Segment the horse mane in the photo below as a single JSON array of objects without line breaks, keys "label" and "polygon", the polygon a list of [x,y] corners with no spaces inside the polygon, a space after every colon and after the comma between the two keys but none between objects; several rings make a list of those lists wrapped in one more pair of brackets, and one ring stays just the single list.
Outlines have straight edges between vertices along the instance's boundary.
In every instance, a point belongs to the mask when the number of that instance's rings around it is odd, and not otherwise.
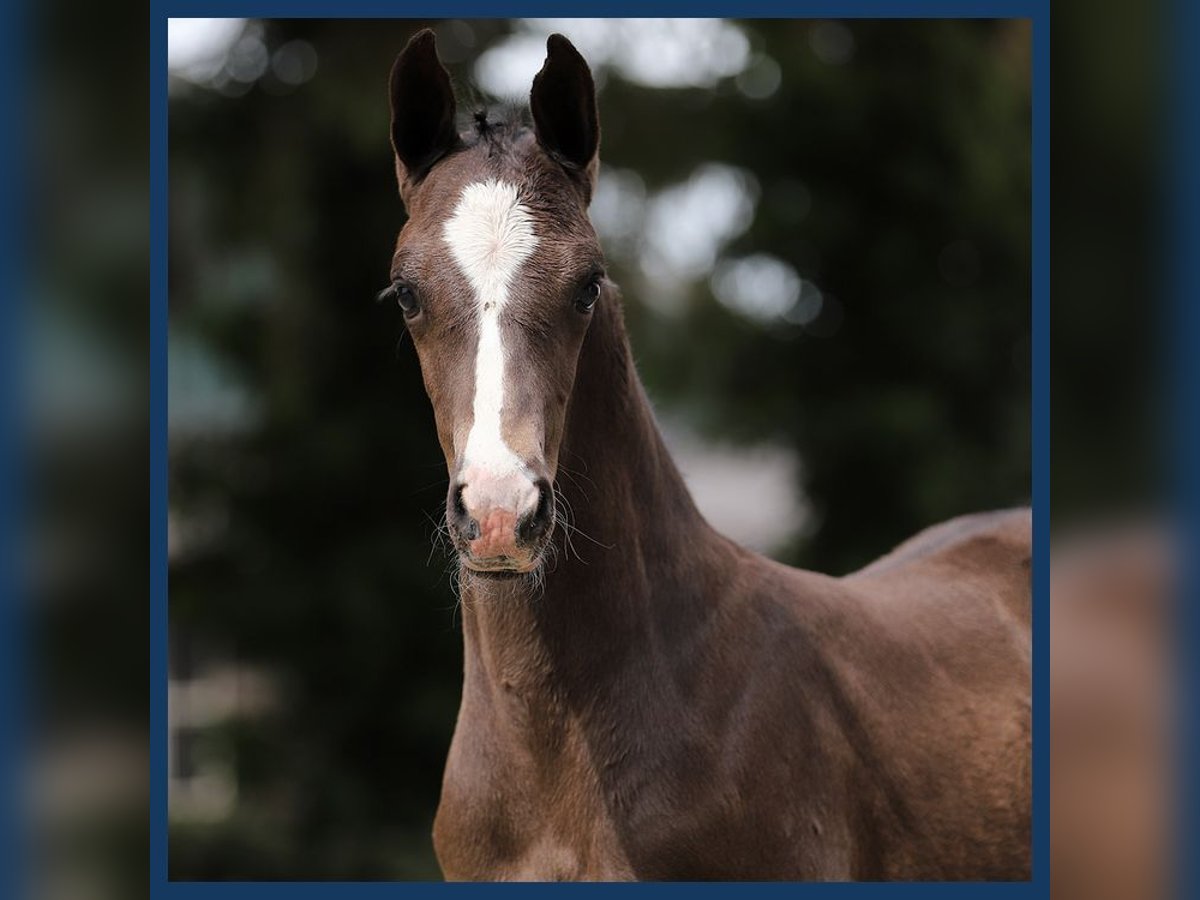
[{"label": "horse mane", "polygon": [[468,147],[485,144],[498,150],[507,149],[522,135],[532,127],[532,118],[527,106],[517,103],[507,103],[489,104],[480,102],[472,104],[474,108],[468,121],[459,129]]}]

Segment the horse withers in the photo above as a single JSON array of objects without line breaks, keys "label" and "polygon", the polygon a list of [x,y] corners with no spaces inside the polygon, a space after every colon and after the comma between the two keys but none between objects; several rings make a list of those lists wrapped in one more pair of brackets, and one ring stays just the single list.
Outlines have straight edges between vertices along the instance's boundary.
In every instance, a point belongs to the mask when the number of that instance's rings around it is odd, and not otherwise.
[{"label": "horse withers", "polygon": [[872,880],[1027,879],[1030,874],[1030,513],[1024,510],[969,516],[929,529],[862,571],[840,579],[777,564],[718,535],[699,514],[662,440],[631,358],[619,297],[587,213],[597,174],[600,132],[593,79],[585,61],[565,37],[553,35],[530,95],[530,123],[480,113],[460,132],[454,93],[430,31],[421,31],[405,47],[391,72],[391,138],[407,221],[396,243],[386,295],[399,304],[416,348],[450,477],[445,524],[459,558],[465,662],[462,698],[434,828],[435,850],[447,878],[491,880]]}]

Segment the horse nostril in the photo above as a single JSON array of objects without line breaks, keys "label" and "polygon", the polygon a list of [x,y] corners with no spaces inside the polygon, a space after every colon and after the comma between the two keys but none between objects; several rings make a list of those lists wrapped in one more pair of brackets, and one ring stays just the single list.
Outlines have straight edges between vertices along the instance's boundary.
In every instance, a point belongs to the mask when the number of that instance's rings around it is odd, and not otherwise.
[{"label": "horse nostril", "polygon": [[454,487],[451,493],[451,516],[453,521],[464,534],[467,540],[476,540],[480,535],[480,528],[478,523],[469,513],[465,505],[464,496],[465,485],[459,484]]},{"label": "horse nostril", "polygon": [[553,489],[546,479],[538,479],[535,485],[538,491],[538,499],[534,510],[526,516],[519,528],[522,537],[527,539],[536,537],[542,533],[549,523],[553,501]]}]

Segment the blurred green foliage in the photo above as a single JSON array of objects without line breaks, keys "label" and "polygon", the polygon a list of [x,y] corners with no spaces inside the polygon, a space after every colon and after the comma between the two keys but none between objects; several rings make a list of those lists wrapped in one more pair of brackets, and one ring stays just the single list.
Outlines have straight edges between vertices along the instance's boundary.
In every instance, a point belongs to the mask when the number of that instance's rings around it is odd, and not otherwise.
[{"label": "blurred green foliage", "polygon": [[1163,277],[1172,248],[1166,230],[1170,184],[1167,174],[1171,136],[1168,83],[1170,56],[1161,43],[1168,31],[1166,7],[1153,3],[1135,6],[1116,0],[1087,6],[1088,25],[1083,28],[1083,4],[1056,5],[1051,34],[1055,75],[1051,82],[1051,246],[1051,501],[1056,532],[1085,520],[1141,514],[1162,504],[1168,466],[1171,304]]},{"label": "blurred green foliage", "polygon": [[[373,306],[402,217],[387,140],[386,74],[395,54],[420,23],[299,20],[262,23],[269,49],[302,39],[317,51],[317,75],[293,90],[265,79],[237,95],[175,84],[170,109],[170,299],[172,370],[170,611],[176,664],[209,648],[277,674],[279,699],[269,712],[208,730],[198,751],[232,761],[239,791],[232,815],[209,823],[175,820],[169,845],[172,878],[437,878],[429,832],[457,704],[462,662],[446,560],[429,550],[445,487],[444,467],[415,359],[396,310]],[[779,65],[779,86],[766,97],[751,97],[730,77],[712,87],[654,89],[607,71],[600,99],[605,164],[639,174],[651,196],[713,160],[745,169],[759,186],[756,215],[723,255],[766,253],[786,262],[825,295],[819,317],[803,325],[751,320],[715,301],[706,278],[677,286],[684,300],[670,313],[643,298],[636,248],[609,254],[615,280],[622,284],[639,368],[658,407],[708,436],[739,442],[778,441],[797,449],[815,524],[777,554],[790,562],[838,574],[865,563],[924,526],[961,513],[1029,501],[1030,165],[1029,30],[1022,22],[848,22],[854,54],[834,65],[814,51],[813,22],[740,22],[754,49]],[[453,46],[452,72],[461,85],[473,59],[516,26],[496,20],[470,23],[471,43]],[[201,394],[223,398],[220,416],[198,405]],[[191,353],[208,361],[200,371],[186,367]]]}]

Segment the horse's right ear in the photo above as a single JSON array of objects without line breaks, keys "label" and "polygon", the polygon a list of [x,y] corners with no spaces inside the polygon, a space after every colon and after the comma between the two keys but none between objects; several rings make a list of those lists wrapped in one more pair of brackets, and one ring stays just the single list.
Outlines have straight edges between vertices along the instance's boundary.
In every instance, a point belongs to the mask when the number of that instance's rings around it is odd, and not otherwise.
[{"label": "horse's right ear", "polygon": [[406,197],[408,190],[420,180],[438,160],[460,143],[456,127],[456,104],[449,75],[439,60],[434,33],[429,29],[423,29],[411,38],[396,60],[390,75],[391,141],[395,153],[397,176],[402,197]]},{"label": "horse's right ear", "polygon": [[600,133],[594,82],[588,65],[576,48],[562,34],[551,34],[547,42],[547,55],[544,65],[533,81],[530,102],[537,140],[544,150],[569,171],[580,176],[585,193],[589,201],[596,182]]}]

